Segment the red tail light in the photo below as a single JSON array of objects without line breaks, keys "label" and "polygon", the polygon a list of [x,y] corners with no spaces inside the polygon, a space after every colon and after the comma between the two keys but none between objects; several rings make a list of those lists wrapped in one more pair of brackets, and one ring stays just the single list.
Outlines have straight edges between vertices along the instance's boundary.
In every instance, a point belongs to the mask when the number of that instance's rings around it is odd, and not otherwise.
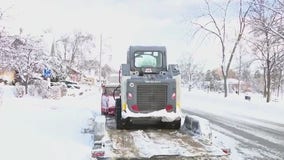
[{"label": "red tail light", "polygon": [[231,150],[228,148],[223,148],[222,150],[225,154],[230,155],[231,154]]},{"label": "red tail light", "polygon": [[167,105],[165,109],[166,109],[167,112],[169,112],[173,110],[173,106],[171,105]]},{"label": "red tail light", "polygon": [[171,98],[174,100],[176,99],[176,93],[173,93]]},{"label": "red tail light", "polygon": [[131,108],[133,111],[137,111],[138,113],[139,109],[137,105],[132,105]]},{"label": "red tail light", "polygon": [[104,157],[105,153],[104,151],[94,151],[93,150],[92,155],[93,158]]},{"label": "red tail light", "polygon": [[132,99],[133,97],[134,96],[130,93],[128,93],[128,99]]}]

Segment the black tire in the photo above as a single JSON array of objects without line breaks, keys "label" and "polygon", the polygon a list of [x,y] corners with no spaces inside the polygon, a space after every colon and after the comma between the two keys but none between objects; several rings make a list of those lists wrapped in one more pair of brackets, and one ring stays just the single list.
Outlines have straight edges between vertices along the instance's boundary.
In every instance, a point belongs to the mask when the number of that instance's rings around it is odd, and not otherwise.
[{"label": "black tire", "polygon": [[181,120],[177,120],[175,121],[174,121],[172,125],[172,129],[180,129],[181,125]]},{"label": "black tire", "polygon": [[116,99],[115,102],[116,102],[115,105],[115,113],[116,127],[118,129],[123,129],[123,126],[121,116],[121,99]]},{"label": "black tire", "polygon": [[163,122],[163,128],[168,129],[173,129],[177,130],[180,129],[181,125],[181,120],[176,120],[172,122]]}]

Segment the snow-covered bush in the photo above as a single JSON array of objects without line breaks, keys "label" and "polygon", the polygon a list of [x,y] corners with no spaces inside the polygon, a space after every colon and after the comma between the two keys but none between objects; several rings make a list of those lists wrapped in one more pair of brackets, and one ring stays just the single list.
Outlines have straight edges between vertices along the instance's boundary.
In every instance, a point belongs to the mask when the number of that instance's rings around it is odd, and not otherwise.
[{"label": "snow-covered bush", "polygon": [[3,99],[2,101],[3,91],[1,87],[0,90],[0,106],[2,105]]},{"label": "snow-covered bush", "polygon": [[61,91],[61,95],[62,97],[67,95],[67,86],[65,85],[61,85],[60,88]]},{"label": "snow-covered bush", "polygon": [[28,90],[28,95],[33,96],[37,96],[37,91],[35,85],[29,85]]},{"label": "snow-covered bush", "polygon": [[61,90],[60,86],[54,86],[49,89],[51,98],[56,99],[60,99],[61,97]]},{"label": "snow-covered bush", "polygon": [[29,84],[28,93],[29,95],[34,96],[39,96],[43,98],[49,98],[58,99],[62,97],[67,95],[67,86],[59,83],[53,83],[53,85],[51,86],[49,86],[48,81],[44,80],[37,80],[32,82],[34,83],[30,85]]},{"label": "snow-covered bush", "polygon": [[29,89],[28,91],[29,95],[34,96],[39,96],[43,98],[48,98],[50,97],[48,91],[49,93],[48,88],[48,82],[44,80],[35,80],[32,85],[29,85]]},{"label": "snow-covered bush", "polygon": [[29,85],[29,87],[28,91],[29,95],[34,96],[42,96],[43,90],[48,87],[43,80],[35,80],[32,85]]},{"label": "snow-covered bush", "polygon": [[25,91],[25,87],[20,85],[15,87],[14,95],[18,98],[20,98],[24,96]]}]

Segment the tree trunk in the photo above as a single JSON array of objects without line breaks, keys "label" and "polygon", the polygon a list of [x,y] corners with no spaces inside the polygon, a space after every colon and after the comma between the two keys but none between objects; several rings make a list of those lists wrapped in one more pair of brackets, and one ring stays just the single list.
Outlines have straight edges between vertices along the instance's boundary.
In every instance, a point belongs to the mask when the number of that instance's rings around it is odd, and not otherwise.
[{"label": "tree trunk", "polygon": [[239,96],[240,90],[240,77],[238,80],[238,84],[237,93]]},{"label": "tree trunk", "polygon": [[238,83],[237,94],[239,95],[241,88],[240,90],[241,86],[240,88],[241,83],[242,71],[242,52],[241,54],[242,50],[242,46],[240,44],[239,49],[240,49],[239,62],[239,70]]},{"label": "tree trunk", "polygon": [[222,64],[221,69],[224,83],[223,85],[224,89],[224,97],[226,98],[228,96],[227,83],[227,74],[228,76],[227,72],[228,74],[227,70],[225,73],[224,68]]},{"label": "tree trunk", "polygon": [[64,61],[66,61],[67,57],[67,44],[64,44]]},{"label": "tree trunk", "polygon": [[264,80],[264,84],[263,95],[264,99],[267,95],[267,83],[266,78],[267,80],[266,75],[266,69],[264,66],[264,74],[263,76]]},{"label": "tree trunk", "polygon": [[25,94],[28,94],[28,81],[25,81]]},{"label": "tree trunk", "polygon": [[270,62],[271,61],[267,60],[267,93],[266,102],[269,103],[271,98],[271,75]]},{"label": "tree trunk", "polygon": [[270,71],[268,71],[267,78],[268,78],[267,85],[267,91],[266,102],[269,103],[271,99],[271,78]]},{"label": "tree trunk", "polygon": [[277,93],[277,97],[281,96],[280,95],[280,91],[282,78],[282,70],[280,70],[279,81],[278,80]]},{"label": "tree trunk", "polygon": [[227,97],[228,95],[227,81],[227,76],[222,77],[224,78],[224,97]]}]

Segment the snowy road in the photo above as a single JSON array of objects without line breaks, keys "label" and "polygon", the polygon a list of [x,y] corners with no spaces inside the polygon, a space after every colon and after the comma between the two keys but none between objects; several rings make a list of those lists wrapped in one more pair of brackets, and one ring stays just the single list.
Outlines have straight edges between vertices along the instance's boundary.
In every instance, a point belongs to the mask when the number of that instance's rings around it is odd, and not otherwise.
[{"label": "snowy road", "polygon": [[[246,117],[240,117],[240,119],[230,118],[227,116],[223,116],[211,114],[196,110],[190,111],[183,111],[186,113],[199,116],[209,120],[211,122],[211,126],[214,134],[222,137],[221,141],[232,149],[232,159],[284,159],[284,126],[283,124]],[[234,142],[234,144],[231,143]]]},{"label": "snowy road", "polygon": [[104,140],[107,142],[111,142],[111,145],[105,145],[109,146],[106,150],[106,157],[119,158],[131,158],[137,158],[139,157],[143,159],[147,158],[162,159],[211,159],[226,160],[227,158],[222,151],[217,148],[213,146],[205,146],[203,145],[195,139],[179,130],[155,129],[151,127],[150,128],[143,126],[142,128],[146,127],[147,129],[115,130],[115,121],[113,117],[106,117],[107,135],[107,139],[105,136]]}]

